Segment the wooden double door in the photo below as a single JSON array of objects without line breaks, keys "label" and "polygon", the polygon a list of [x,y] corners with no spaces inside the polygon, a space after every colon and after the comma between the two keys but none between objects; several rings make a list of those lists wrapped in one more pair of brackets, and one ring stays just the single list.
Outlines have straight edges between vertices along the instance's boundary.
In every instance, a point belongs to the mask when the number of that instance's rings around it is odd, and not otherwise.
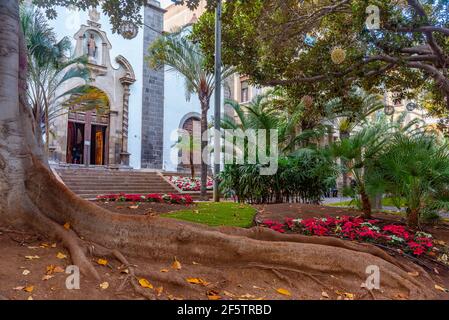
[{"label": "wooden double door", "polygon": [[109,131],[108,120],[97,116],[91,112],[80,113],[78,112],[73,114],[69,114],[67,137],[67,163],[73,164],[96,165],[107,165],[108,161],[109,139],[108,140]]}]

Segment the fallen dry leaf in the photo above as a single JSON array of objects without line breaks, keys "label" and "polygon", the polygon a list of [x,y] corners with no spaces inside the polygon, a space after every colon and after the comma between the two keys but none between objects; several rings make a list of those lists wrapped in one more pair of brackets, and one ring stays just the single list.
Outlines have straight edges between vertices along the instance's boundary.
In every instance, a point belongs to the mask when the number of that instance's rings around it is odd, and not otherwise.
[{"label": "fallen dry leaf", "polygon": [[204,280],[200,278],[188,278],[185,280],[189,283],[193,284],[197,284],[205,286],[207,286],[209,283]]},{"label": "fallen dry leaf", "polygon": [[400,293],[397,294],[393,297],[398,300],[404,300],[408,299],[408,296],[404,294]]},{"label": "fallen dry leaf", "polygon": [[25,287],[23,286],[19,286],[12,289],[15,290],[20,291],[24,290]]},{"label": "fallen dry leaf", "polygon": [[31,272],[29,270],[25,269],[26,270],[23,270],[22,274],[25,276],[29,275]]},{"label": "fallen dry leaf", "polygon": [[220,293],[214,290],[211,290],[207,292],[207,296],[209,300],[215,300],[213,301],[220,300],[223,298],[218,294]]},{"label": "fallen dry leaf", "polygon": [[33,292],[34,288],[34,286],[30,285],[32,286],[27,286],[23,288],[23,290],[29,293]]},{"label": "fallen dry leaf", "polygon": [[47,281],[54,277],[53,275],[44,275],[42,278],[43,281]]},{"label": "fallen dry leaf", "polygon": [[69,222],[67,222],[62,226],[67,230],[69,230],[71,226]]},{"label": "fallen dry leaf", "polygon": [[105,259],[98,259],[97,262],[97,264],[104,266],[106,266],[108,263],[109,262]]},{"label": "fallen dry leaf", "polygon": [[345,300],[354,300],[355,296],[353,293],[342,292],[340,291],[335,291],[336,294],[340,296],[344,297]]},{"label": "fallen dry leaf", "polygon": [[181,263],[176,259],[176,258],[175,256],[174,261],[172,264],[172,268],[176,270],[180,270],[182,267]]},{"label": "fallen dry leaf", "polygon": [[130,206],[127,208],[132,209],[138,209],[139,207],[139,205],[134,205],[136,206]]},{"label": "fallen dry leaf", "polygon": [[163,293],[163,287],[161,286],[156,288],[155,287],[155,291],[158,297],[159,296]]},{"label": "fallen dry leaf", "polygon": [[34,300],[32,296],[30,296],[26,299],[29,300]]},{"label": "fallen dry leaf", "polygon": [[200,264],[194,261],[192,261],[192,264],[195,265],[200,265]]},{"label": "fallen dry leaf", "polygon": [[168,273],[170,271],[167,269],[161,269],[160,272],[164,273]]},{"label": "fallen dry leaf", "polygon": [[437,285],[435,285],[435,289],[443,292],[449,292],[449,290],[441,286]]},{"label": "fallen dry leaf", "polygon": [[100,284],[99,287],[103,290],[105,290],[109,288],[109,284],[108,282],[104,282]]},{"label": "fallen dry leaf", "polygon": [[323,291],[321,295],[322,295],[322,297],[329,299],[330,298],[327,292]]},{"label": "fallen dry leaf", "polygon": [[58,259],[65,259],[68,257],[66,255],[60,252],[58,252],[56,256]]},{"label": "fallen dry leaf", "polygon": [[57,244],[55,243],[51,244],[52,249],[53,248],[56,248]]},{"label": "fallen dry leaf", "polygon": [[282,288],[278,288],[280,289],[276,289],[276,293],[277,292],[282,295],[289,296],[291,296],[291,294],[289,290]]},{"label": "fallen dry leaf", "polygon": [[39,259],[40,257],[36,255],[34,256],[25,256],[26,259],[29,260]]},{"label": "fallen dry leaf", "polygon": [[445,244],[446,246],[446,242],[441,240],[434,240],[434,243],[440,245],[444,246]]},{"label": "fallen dry leaf", "polygon": [[413,277],[418,277],[419,276],[419,272],[415,271],[416,272],[408,272],[408,276],[409,275]]},{"label": "fallen dry leaf", "polygon": [[183,298],[181,297],[177,297],[170,294],[167,296],[169,300],[183,300]]},{"label": "fallen dry leaf", "polygon": [[153,285],[146,279],[144,278],[140,278],[139,281],[140,286],[144,288],[153,289]]}]

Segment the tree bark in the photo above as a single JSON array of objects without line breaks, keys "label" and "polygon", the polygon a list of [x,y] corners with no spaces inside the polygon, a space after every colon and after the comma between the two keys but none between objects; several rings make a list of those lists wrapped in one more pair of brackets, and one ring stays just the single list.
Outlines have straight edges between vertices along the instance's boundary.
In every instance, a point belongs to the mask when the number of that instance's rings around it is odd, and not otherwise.
[{"label": "tree bark", "polygon": [[372,211],[370,199],[366,192],[364,188],[362,187],[360,191],[361,201],[362,205],[363,217],[368,219],[372,217],[371,216]]},{"label": "tree bark", "polygon": [[[43,137],[34,133],[32,124],[34,120],[25,99],[26,61],[24,47],[19,27],[18,4],[16,0],[2,0],[0,4],[0,91],[0,189],[0,223],[15,226],[26,225],[51,238],[60,240],[69,251],[73,264],[79,266],[83,274],[92,276],[100,281],[99,276],[86,254],[88,248],[107,248],[123,263],[124,259],[119,250],[128,255],[143,257],[156,261],[172,260],[175,256],[181,259],[194,259],[205,268],[215,269],[219,266],[254,269],[255,276],[260,268],[290,270],[292,283],[301,281],[306,274],[315,279],[320,276],[319,285],[360,288],[360,284],[366,280],[366,267],[374,264],[382,270],[382,291],[378,294],[393,299],[398,292],[408,295],[412,299],[437,297],[430,278],[424,270],[412,264],[403,265],[378,248],[368,244],[358,244],[331,238],[321,238],[279,234],[264,228],[243,229],[239,228],[214,228],[158,217],[114,214],[78,197],[52,175],[37,137]],[[407,273],[411,270],[419,270],[420,277],[413,277]],[[71,228],[67,231],[62,225],[70,222]],[[206,121],[201,128],[207,129]],[[204,114],[201,120],[207,120]],[[330,277],[336,273],[339,277]]]},{"label": "tree bark", "polygon": [[407,217],[407,223],[409,227],[414,228],[418,228],[419,226],[419,210],[417,209],[413,209],[409,211]]}]

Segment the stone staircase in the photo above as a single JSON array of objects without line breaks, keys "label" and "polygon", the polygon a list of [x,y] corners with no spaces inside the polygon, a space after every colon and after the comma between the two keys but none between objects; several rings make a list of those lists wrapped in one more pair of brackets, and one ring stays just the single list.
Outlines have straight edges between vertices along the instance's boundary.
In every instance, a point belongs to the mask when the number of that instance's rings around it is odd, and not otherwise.
[{"label": "stone staircase", "polygon": [[168,182],[157,172],[150,172],[135,170],[129,170],[123,171],[107,169],[66,168],[62,169],[54,169],[67,187],[80,196],[87,199],[94,199],[98,195],[119,193],[136,194],[165,193],[170,193],[179,194],[178,190]]}]

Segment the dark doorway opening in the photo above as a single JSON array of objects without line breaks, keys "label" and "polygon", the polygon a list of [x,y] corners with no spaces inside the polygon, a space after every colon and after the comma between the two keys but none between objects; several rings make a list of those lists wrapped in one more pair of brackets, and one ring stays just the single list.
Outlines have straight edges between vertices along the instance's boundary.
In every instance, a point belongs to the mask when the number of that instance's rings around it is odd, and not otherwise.
[{"label": "dark doorway opening", "polygon": [[91,138],[91,144],[90,165],[105,165],[105,161],[106,155],[105,151],[106,141],[106,131],[107,127],[100,125],[92,125]]},{"label": "dark doorway opening", "polygon": [[83,164],[84,154],[84,142],[85,124],[79,123],[68,121],[68,132],[67,137],[68,135],[67,146],[67,157],[66,162],[72,164]]}]

